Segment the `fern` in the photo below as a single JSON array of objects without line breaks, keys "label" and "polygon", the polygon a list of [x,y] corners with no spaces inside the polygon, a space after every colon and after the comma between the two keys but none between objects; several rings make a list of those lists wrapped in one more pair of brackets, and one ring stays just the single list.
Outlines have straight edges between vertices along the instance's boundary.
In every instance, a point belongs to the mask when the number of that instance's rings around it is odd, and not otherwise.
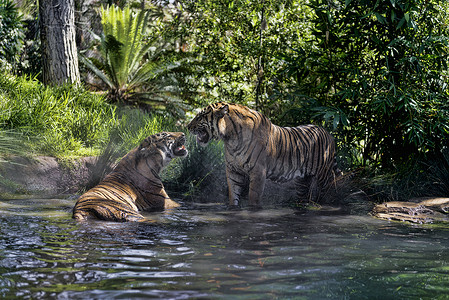
[{"label": "fern", "polygon": [[169,108],[174,115],[184,111],[187,107],[176,95],[178,89],[172,89],[170,93],[166,87],[176,84],[168,75],[181,66],[186,60],[172,61],[164,61],[159,58],[161,49],[156,41],[149,41],[148,36],[150,11],[141,10],[134,13],[128,6],[123,9],[115,6],[101,7],[103,33],[99,40],[98,47],[101,59],[89,58],[81,55],[81,61],[109,87],[109,98],[116,102],[139,103],[158,108],[162,107]]}]

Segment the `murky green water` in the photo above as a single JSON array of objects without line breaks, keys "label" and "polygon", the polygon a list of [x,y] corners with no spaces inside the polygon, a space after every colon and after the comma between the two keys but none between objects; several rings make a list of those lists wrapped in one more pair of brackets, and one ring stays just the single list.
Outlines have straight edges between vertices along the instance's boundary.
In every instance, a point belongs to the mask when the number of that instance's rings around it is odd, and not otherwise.
[{"label": "murky green water", "polygon": [[192,207],[168,213],[146,214],[153,221],[145,224],[99,222],[77,223],[71,219],[71,210],[75,201],[67,199],[23,199],[19,200],[0,200],[0,298],[65,299],[139,299],[152,298],[175,299],[423,299],[437,298],[448,299],[449,292],[449,228],[407,225],[379,220],[366,216],[320,213],[297,214],[290,209],[267,209],[259,212],[227,211],[219,206]]}]

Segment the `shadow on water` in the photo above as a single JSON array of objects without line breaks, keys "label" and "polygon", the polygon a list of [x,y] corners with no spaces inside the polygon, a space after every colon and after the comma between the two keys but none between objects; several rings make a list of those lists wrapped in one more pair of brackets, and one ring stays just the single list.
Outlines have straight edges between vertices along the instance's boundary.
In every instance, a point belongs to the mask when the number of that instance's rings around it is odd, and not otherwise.
[{"label": "shadow on water", "polygon": [[168,212],[146,214],[148,223],[118,223],[94,221],[78,223],[71,219],[72,199],[26,199],[0,200],[0,298],[63,299],[128,299],[132,298],[195,299],[269,299],[273,298],[302,299],[345,299],[433,298],[448,294],[449,290],[449,227],[421,226],[389,222],[375,219],[369,216],[319,212],[301,213],[285,208],[267,209],[255,212],[245,211],[227,211],[220,205],[191,206]]}]

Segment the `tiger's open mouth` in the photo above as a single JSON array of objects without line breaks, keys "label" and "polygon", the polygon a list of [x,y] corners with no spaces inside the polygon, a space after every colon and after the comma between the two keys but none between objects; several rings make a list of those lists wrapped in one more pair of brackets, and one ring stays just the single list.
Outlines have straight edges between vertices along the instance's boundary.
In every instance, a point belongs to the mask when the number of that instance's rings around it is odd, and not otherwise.
[{"label": "tiger's open mouth", "polygon": [[183,138],[179,138],[175,143],[172,148],[172,151],[175,156],[186,156],[188,152],[184,144],[186,140],[184,136]]},{"label": "tiger's open mouth", "polygon": [[196,136],[197,142],[201,144],[206,144],[208,143],[210,138],[209,134],[206,130],[200,129],[195,132]]}]

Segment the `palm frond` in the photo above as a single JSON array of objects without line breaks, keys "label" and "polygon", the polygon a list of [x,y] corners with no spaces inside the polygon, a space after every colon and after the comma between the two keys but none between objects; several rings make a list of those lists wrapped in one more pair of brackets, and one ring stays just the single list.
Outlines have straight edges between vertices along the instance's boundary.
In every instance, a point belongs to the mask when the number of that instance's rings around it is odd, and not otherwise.
[{"label": "palm frond", "polygon": [[83,54],[80,54],[79,57],[81,62],[87,66],[94,74],[100,78],[103,82],[109,86],[109,88],[114,88],[114,84],[103,71],[98,68],[97,67],[92,61],[93,60],[87,57]]},{"label": "palm frond", "polygon": [[123,80],[120,74],[123,67],[123,60],[125,55],[123,53],[123,44],[119,41],[112,35],[108,35],[102,39],[102,44],[105,50],[105,57],[107,61],[107,69],[112,80],[114,82],[115,88],[120,89],[126,84],[126,80]]},{"label": "palm frond", "polygon": [[83,62],[102,80],[112,89],[110,95],[118,100],[147,103],[147,104],[174,108],[178,112],[183,110],[181,99],[172,96],[180,91],[176,86],[177,81],[168,75],[179,68],[185,63],[186,59],[174,61],[164,58],[165,48],[167,44],[165,41],[160,41],[159,37],[149,35],[151,12],[142,10],[134,12],[128,7],[121,9],[115,6],[101,8],[103,32],[99,48],[102,59],[102,67],[95,67],[94,61],[83,58]]},{"label": "palm frond", "polygon": [[185,112],[191,109],[191,107],[185,103],[180,98],[172,96],[171,94],[163,93],[163,91],[150,91],[152,92],[133,93],[129,100],[134,101],[141,103],[149,104],[154,109],[165,109],[168,107],[171,114],[180,117],[185,115]]},{"label": "palm frond", "polygon": [[134,86],[135,87],[140,85],[146,82],[156,78],[177,68],[181,65],[184,60],[178,60],[180,61],[171,62],[171,61],[163,63],[156,64],[149,62],[144,63],[146,64],[141,65],[139,69],[138,69],[130,82],[130,86]]}]

